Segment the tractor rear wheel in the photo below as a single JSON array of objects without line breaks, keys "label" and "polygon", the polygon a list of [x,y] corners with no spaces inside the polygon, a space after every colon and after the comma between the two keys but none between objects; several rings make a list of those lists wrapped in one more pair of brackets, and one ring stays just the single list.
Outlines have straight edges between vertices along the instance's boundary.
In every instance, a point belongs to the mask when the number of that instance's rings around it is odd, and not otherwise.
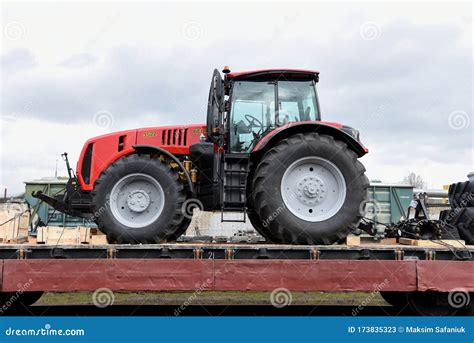
[{"label": "tractor rear wheel", "polygon": [[451,208],[455,209],[458,208],[474,207],[474,182],[468,181],[461,182],[455,183],[450,185],[448,192],[448,196]]},{"label": "tractor rear wheel", "polygon": [[248,211],[250,212],[247,212],[247,218],[248,216],[250,222],[257,232],[263,236],[268,242],[277,243],[282,243],[282,241],[277,237],[271,234],[271,232],[263,225],[265,224],[260,221],[259,215],[252,211]]},{"label": "tractor rear wheel", "polygon": [[96,182],[92,193],[94,217],[99,227],[107,236],[109,242],[126,243],[156,243],[177,238],[177,231],[184,232],[186,223],[182,207],[185,197],[185,191],[177,173],[158,159],[153,159],[147,155],[131,155],[122,158],[112,164],[104,171]]},{"label": "tractor rear wheel", "polygon": [[361,209],[367,196],[368,180],[364,173],[365,169],[357,159],[357,155],[344,144],[330,136],[310,133],[295,135],[281,141],[266,154],[256,168],[249,203],[258,219],[253,218],[252,222],[257,222],[256,229],[265,237],[275,237],[278,242],[298,244],[331,244],[347,236],[351,227],[357,225],[361,217]]}]

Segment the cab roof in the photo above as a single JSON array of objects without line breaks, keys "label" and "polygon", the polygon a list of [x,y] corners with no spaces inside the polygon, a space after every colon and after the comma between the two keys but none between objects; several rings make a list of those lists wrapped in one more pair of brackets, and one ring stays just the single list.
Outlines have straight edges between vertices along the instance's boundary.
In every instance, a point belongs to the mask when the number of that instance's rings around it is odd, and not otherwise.
[{"label": "cab roof", "polygon": [[293,69],[275,68],[277,69],[264,69],[248,71],[236,72],[231,72],[225,75],[228,80],[235,79],[256,79],[269,77],[270,78],[280,78],[303,79],[311,79],[318,80],[319,71],[315,70]]}]

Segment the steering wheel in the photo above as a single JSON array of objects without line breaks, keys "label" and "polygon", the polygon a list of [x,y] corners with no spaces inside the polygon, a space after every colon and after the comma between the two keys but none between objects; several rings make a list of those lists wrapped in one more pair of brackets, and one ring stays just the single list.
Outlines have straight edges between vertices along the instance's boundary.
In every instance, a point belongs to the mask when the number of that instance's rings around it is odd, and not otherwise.
[{"label": "steering wheel", "polygon": [[[247,113],[244,117],[249,123],[248,128],[256,127],[260,126],[259,127],[263,128],[263,125],[261,121],[253,116],[248,114]],[[255,124],[255,123],[259,125],[258,126],[256,125]]]}]

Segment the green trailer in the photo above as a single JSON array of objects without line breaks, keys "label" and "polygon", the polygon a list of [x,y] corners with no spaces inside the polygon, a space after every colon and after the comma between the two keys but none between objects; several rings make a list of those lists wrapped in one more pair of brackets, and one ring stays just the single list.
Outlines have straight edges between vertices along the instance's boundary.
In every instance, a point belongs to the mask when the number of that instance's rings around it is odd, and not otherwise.
[{"label": "green trailer", "polygon": [[43,223],[53,226],[72,227],[81,226],[96,227],[95,223],[86,219],[67,215],[55,210],[47,204],[32,196],[32,192],[42,191],[45,194],[50,196],[64,194],[68,177],[47,177],[39,179],[25,182],[25,199],[30,206],[38,216]]},{"label": "green trailer", "polygon": [[385,227],[383,224],[390,224],[406,218],[407,214],[407,210],[413,197],[413,186],[406,184],[390,184],[372,181],[368,189],[368,202],[366,206],[366,216],[381,224],[377,224],[376,227],[378,232],[382,232]]}]

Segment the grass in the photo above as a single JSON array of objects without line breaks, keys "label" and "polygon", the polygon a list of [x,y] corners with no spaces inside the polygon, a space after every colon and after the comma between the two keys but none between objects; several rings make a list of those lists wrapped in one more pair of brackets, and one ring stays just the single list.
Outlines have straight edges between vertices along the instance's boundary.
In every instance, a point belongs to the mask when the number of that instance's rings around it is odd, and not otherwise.
[{"label": "grass", "polygon": [[[114,305],[180,305],[186,302],[193,305],[271,305],[270,298],[271,292],[258,292],[250,291],[242,292],[230,291],[224,292],[209,291],[200,293],[194,292],[114,292]],[[379,294],[362,292],[350,292],[346,293],[340,292],[291,292],[292,301],[291,305],[359,305],[363,303],[370,306],[386,306],[388,305]],[[93,292],[77,292],[75,293],[45,293],[36,304],[53,306],[56,305],[84,305],[93,304]]]}]

